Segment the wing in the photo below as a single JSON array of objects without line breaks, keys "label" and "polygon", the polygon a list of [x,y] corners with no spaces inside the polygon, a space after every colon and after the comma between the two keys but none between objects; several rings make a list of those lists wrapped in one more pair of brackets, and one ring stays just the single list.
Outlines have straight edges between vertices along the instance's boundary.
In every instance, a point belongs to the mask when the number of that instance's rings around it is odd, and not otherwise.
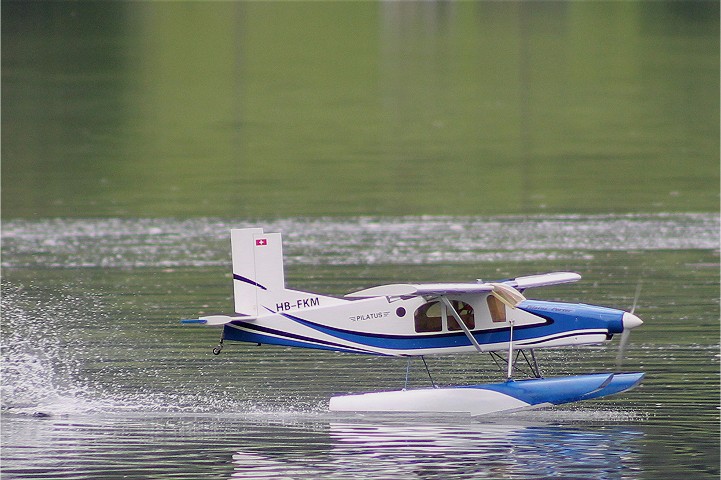
[{"label": "wing", "polygon": [[521,291],[525,289],[530,288],[555,285],[575,282],[581,279],[581,275],[571,272],[555,272],[543,274],[518,277],[514,279],[503,281],[502,283],[513,287]]},{"label": "wing", "polygon": [[508,287],[521,291],[530,288],[554,285],[578,281],[582,276],[571,272],[556,272],[544,274],[518,277],[513,279],[497,282],[451,283],[407,284],[391,284],[378,286],[346,294],[346,298],[365,298],[385,296],[390,297],[417,296],[442,295],[473,294],[489,293]]},{"label": "wing", "polygon": [[346,295],[350,298],[365,298],[382,296],[391,297],[403,297],[426,296],[444,297],[450,295],[491,294],[513,309],[526,298],[513,287],[504,283],[438,283],[436,284],[392,284],[375,287]]},{"label": "wing", "polygon": [[434,284],[391,284],[379,286],[347,294],[345,297],[350,298],[364,298],[384,296],[394,297],[413,296],[442,295],[480,293],[487,293],[493,291],[494,287],[490,284],[486,283],[436,283]]}]

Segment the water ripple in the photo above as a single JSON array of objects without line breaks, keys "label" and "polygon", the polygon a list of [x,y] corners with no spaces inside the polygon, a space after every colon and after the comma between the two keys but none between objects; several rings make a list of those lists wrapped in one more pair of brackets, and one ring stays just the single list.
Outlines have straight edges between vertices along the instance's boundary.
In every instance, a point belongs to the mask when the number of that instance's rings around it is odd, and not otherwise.
[{"label": "water ripple", "polygon": [[149,267],[162,268],[224,266],[229,264],[229,229],[259,225],[270,231],[283,232],[287,265],[324,264],[329,265],[421,264],[507,261],[535,261],[593,257],[593,251],[718,249],[720,224],[718,214],[678,214],[506,216],[490,217],[419,216],[401,217],[295,218],[259,222],[205,218],[182,220],[165,218],[155,219],[85,219],[7,220],[2,222],[2,266],[13,268],[128,268]]}]

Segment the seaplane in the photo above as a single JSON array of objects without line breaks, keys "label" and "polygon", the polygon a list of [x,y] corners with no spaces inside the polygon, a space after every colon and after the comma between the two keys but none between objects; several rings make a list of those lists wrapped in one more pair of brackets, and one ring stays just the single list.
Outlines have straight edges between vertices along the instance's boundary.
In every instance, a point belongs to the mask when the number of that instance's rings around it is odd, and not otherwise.
[{"label": "seaplane", "polygon": [[[337,395],[330,399],[329,410],[335,412],[418,412],[467,414],[475,416],[532,409],[603,397],[629,390],[643,381],[644,373],[599,373],[547,378],[542,376],[534,352],[540,349],[602,344],[619,335],[624,346],[631,331],[644,323],[632,312],[592,305],[527,299],[525,293],[528,289],[577,282],[582,276],[572,272],[554,272],[494,281],[476,281],[464,283],[409,283],[381,285],[349,293],[342,298],[286,288],[281,233],[267,233],[261,228],[231,229],[232,272],[234,295],[234,314],[203,316],[181,322],[222,328],[220,341],[212,353],[219,355],[226,341],[285,346],[384,356],[408,357],[405,386],[398,390]],[[425,361],[425,356],[469,353],[489,354],[505,378],[497,383],[444,386],[436,385]],[[428,388],[408,388],[408,370],[412,358],[422,359],[431,382]]]}]

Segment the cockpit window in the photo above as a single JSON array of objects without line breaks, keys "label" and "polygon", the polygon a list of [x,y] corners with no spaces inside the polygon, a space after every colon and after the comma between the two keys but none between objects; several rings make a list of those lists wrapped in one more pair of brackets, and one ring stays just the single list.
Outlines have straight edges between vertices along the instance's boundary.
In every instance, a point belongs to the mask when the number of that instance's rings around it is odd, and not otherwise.
[{"label": "cockpit window", "polygon": [[502,302],[492,295],[487,296],[487,302],[491,316],[493,322],[506,322],[506,307]]},{"label": "cockpit window", "polygon": [[[424,304],[417,309],[414,316],[416,332],[439,332],[443,330],[444,322],[444,318],[447,326],[447,330],[452,331],[462,330],[460,326],[450,311],[446,311],[446,307],[441,302],[436,301]],[[470,305],[460,301],[454,300],[451,303],[461,319],[469,329],[475,328],[475,323],[473,309]]]}]

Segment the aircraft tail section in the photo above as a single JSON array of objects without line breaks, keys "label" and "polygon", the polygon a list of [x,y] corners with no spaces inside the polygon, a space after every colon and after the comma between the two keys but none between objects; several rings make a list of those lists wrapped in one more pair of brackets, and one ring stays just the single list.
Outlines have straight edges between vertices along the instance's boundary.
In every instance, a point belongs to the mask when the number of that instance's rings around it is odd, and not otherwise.
[{"label": "aircraft tail section", "polygon": [[235,304],[235,312],[257,317],[259,298],[264,292],[278,292],[285,289],[285,283],[282,250],[282,241],[280,233],[264,233],[262,228],[231,229],[231,243],[233,266],[233,277]]},{"label": "aircraft tail section", "polygon": [[262,228],[231,229],[231,242],[235,307],[235,312],[255,317],[270,312],[282,312],[320,306],[321,302],[325,305],[346,301],[310,293],[286,289],[284,271],[281,233],[264,233]]}]

